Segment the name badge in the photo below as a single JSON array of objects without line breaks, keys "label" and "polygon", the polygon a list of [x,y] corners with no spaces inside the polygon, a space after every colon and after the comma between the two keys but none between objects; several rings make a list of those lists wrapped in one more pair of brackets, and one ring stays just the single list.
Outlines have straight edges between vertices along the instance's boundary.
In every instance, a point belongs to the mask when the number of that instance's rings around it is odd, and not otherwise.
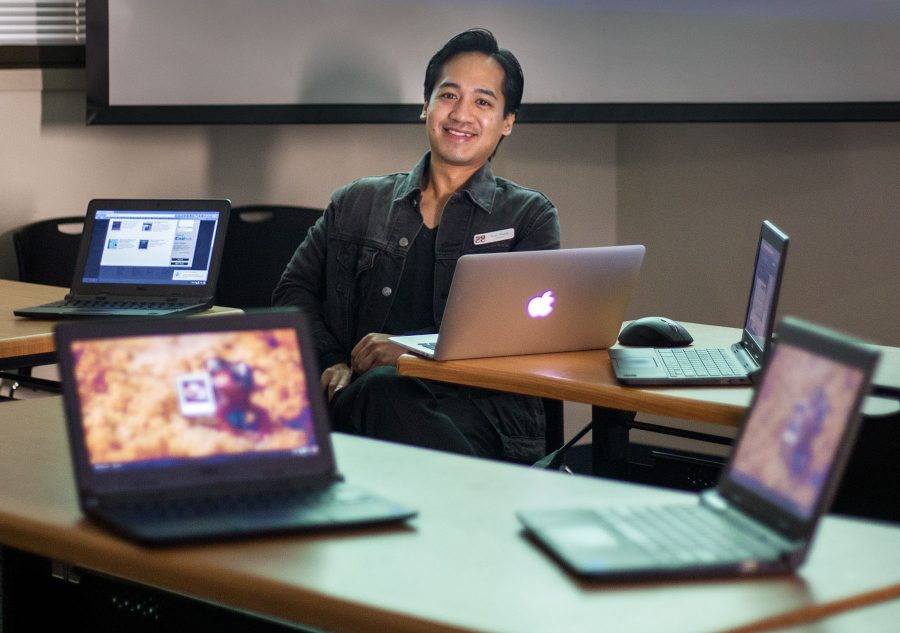
[{"label": "name badge", "polygon": [[505,229],[487,233],[477,234],[474,237],[474,245],[480,245],[487,244],[500,241],[512,239],[515,233],[514,228]]}]

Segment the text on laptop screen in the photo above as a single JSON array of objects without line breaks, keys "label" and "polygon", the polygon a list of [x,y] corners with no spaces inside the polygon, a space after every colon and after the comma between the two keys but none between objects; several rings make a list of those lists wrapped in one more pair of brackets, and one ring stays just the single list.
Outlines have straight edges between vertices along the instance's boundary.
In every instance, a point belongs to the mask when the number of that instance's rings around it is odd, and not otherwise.
[{"label": "text on laptop screen", "polygon": [[751,292],[750,302],[745,325],[746,329],[759,349],[765,349],[767,342],[767,326],[775,300],[777,278],[781,255],[777,249],[763,239],[760,246]]},{"label": "text on laptop screen", "polygon": [[167,465],[191,460],[220,461],[268,452],[312,455],[319,452],[296,331],[280,329],[123,337],[73,341],[71,350],[88,458],[95,471]]},{"label": "text on laptop screen", "polygon": [[838,445],[851,418],[850,413],[864,378],[862,370],[785,343],[780,343],[773,350],[768,369],[731,465],[729,477],[794,515],[806,520],[812,515],[830,470],[833,466]]},{"label": "text on laptop screen", "polygon": [[133,211],[99,210],[95,215],[82,283],[170,284],[204,285],[208,278],[217,224],[220,220],[218,212],[211,211]]}]

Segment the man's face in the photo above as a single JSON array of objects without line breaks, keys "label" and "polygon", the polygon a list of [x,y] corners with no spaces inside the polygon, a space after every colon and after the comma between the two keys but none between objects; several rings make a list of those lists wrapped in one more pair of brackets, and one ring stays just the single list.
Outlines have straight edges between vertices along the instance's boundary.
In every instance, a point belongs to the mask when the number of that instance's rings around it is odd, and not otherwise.
[{"label": "man's face", "polygon": [[502,85],[505,76],[501,65],[488,55],[477,52],[466,52],[455,56],[446,62],[440,72],[430,99],[424,106],[422,115],[426,122],[427,132],[432,153],[432,163],[442,163],[455,166],[479,168],[490,158],[502,137],[510,134],[516,115],[512,113],[504,117],[504,100]]}]

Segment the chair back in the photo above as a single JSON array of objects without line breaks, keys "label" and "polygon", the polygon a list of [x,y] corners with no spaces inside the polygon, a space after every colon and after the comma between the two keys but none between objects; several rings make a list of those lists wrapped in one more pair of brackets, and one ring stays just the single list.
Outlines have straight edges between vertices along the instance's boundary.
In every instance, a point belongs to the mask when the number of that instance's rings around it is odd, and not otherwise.
[{"label": "chair back", "polygon": [[233,207],[229,221],[217,288],[216,301],[218,305],[245,309],[271,306],[271,295],[290,259],[310,228],[323,213],[321,209],[285,205],[248,205]]},{"label": "chair back", "polygon": [[[831,508],[831,512],[878,520],[900,523],[900,503],[896,502],[897,484],[900,479],[900,408],[892,413],[877,415],[863,415],[863,421],[853,450]],[[900,405],[900,388],[875,386],[872,393],[895,401]]]},{"label": "chair back", "polygon": [[72,281],[84,224],[85,216],[69,216],[39,221],[21,227],[13,232],[13,239],[20,281],[58,286],[70,288]]}]

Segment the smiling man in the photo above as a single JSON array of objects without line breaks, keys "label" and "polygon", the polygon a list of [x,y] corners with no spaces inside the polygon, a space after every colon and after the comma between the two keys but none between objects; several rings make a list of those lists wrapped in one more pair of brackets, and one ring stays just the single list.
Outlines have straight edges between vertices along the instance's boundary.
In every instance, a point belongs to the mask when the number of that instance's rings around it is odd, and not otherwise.
[{"label": "smiling man", "polygon": [[524,89],[521,67],[512,53],[500,48],[489,30],[473,29],[455,36],[431,58],[425,72],[423,113],[430,150],[410,172],[360,179],[336,191],[326,211],[299,246],[272,295],[274,305],[297,305],[309,315],[318,345],[322,388],[328,393],[334,430],[466,454],[526,462],[540,457],[544,447],[544,417],[540,399],[398,376],[395,367],[402,350],[387,339],[390,335],[437,332],[443,313],[457,259],[467,253],[552,249],[560,247],[557,210],[543,194],[494,175],[489,162],[504,137],[511,134]]}]

